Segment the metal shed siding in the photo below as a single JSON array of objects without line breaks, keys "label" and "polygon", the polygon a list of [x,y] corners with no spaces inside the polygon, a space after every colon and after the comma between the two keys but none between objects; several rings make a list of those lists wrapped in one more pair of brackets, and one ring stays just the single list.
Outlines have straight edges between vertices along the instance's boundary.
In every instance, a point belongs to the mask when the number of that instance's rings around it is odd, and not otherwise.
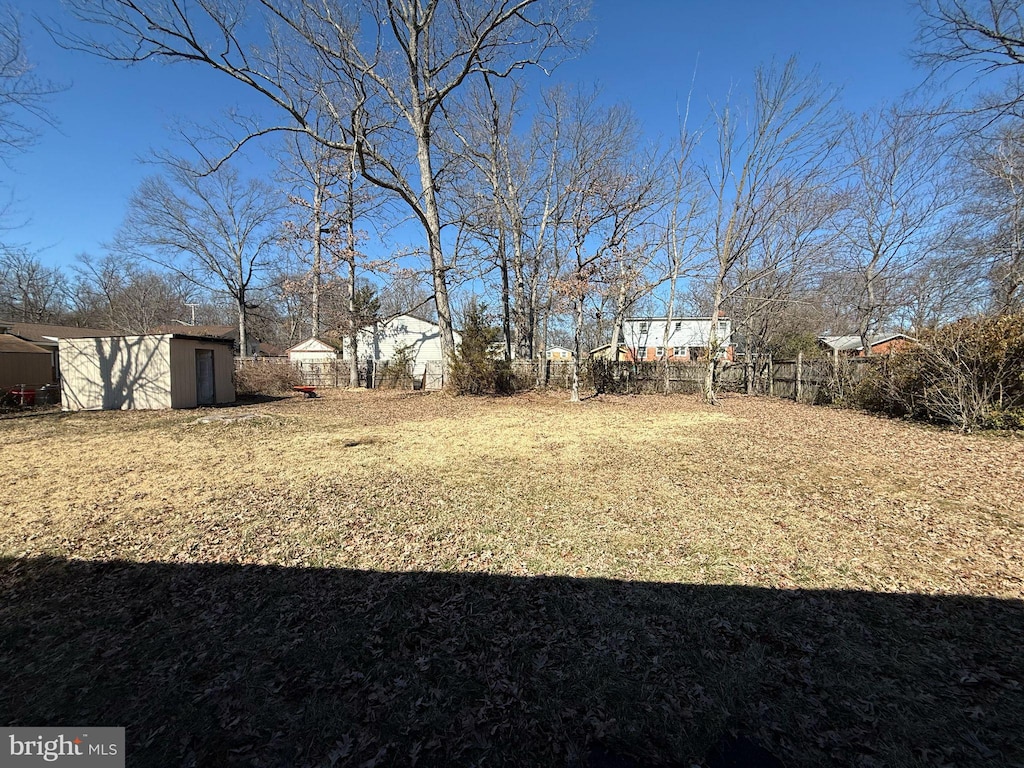
[{"label": "metal shed siding", "polygon": [[52,358],[50,353],[42,349],[39,353],[25,352],[6,352],[0,353],[0,389],[7,389],[21,385],[30,385],[34,386],[50,384],[52,376]]},{"label": "metal shed siding", "polygon": [[171,368],[169,336],[127,336],[60,340],[60,351],[62,382],[62,407],[66,410],[155,409],[171,408]]},{"label": "metal shed siding", "polygon": [[191,339],[172,338],[170,343],[171,377],[171,400],[173,408],[191,408],[198,407],[195,352],[200,349],[213,350],[214,368],[215,402],[219,404],[235,402],[235,393],[232,377],[234,362],[234,357],[231,344],[209,343]]}]

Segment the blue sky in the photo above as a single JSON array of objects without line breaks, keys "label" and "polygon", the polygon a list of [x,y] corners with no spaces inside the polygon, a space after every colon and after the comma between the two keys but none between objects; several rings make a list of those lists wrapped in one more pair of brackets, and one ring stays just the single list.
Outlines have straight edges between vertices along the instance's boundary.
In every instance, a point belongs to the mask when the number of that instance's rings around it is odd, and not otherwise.
[{"label": "blue sky", "polygon": [[[914,6],[903,0],[737,0],[717,2],[710,0],[594,0],[592,14],[595,37],[587,52],[555,70],[554,80],[600,86],[607,101],[630,103],[651,137],[675,135],[677,106],[685,101],[696,66],[693,111],[699,120],[709,101],[721,102],[730,89],[743,94],[757,65],[797,55],[805,68],[818,67],[822,81],[842,88],[842,104],[859,112],[917,85],[924,75],[910,64],[908,53],[917,28]],[[18,220],[26,223],[5,239],[25,244],[49,265],[70,264],[78,252],[100,253],[123,219],[126,201],[141,178],[158,170],[142,161],[172,146],[175,125],[217,119],[232,105],[247,110],[251,100],[246,90],[201,68],[152,64],[126,67],[55,47],[30,14],[61,18],[60,0],[14,0],[22,14],[31,58],[37,63],[39,75],[70,85],[50,103],[58,127],[46,127],[35,146],[0,171],[0,183],[14,190]]]}]

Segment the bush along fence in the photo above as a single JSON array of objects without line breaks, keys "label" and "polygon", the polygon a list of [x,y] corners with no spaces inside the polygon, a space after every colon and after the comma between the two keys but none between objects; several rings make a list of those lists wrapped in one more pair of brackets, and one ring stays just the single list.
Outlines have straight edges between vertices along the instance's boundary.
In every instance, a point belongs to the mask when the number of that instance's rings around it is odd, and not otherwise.
[{"label": "bush along fence", "polygon": [[[285,358],[264,358],[235,358],[235,389],[240,395],[263,394],[279,394],[289,391],[296,385],[310,386],[322,388],[348,387],[352,378],[348,361],[293,362]],[[436,390],[442,388],[441,361],[429,361],[416,370],[412,364],[396,365],[369,360],[361,362],[358,368],[359,387],[415,390],[419,389]]]}]

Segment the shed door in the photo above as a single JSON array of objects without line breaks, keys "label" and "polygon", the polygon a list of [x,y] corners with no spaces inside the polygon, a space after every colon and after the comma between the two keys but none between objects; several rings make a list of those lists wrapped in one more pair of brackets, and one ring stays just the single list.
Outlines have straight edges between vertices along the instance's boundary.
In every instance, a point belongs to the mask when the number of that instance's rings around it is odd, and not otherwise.
[{"label": "shed door", "polygon": [[213,360],[213,350],[196,349],[195,353],[196,361],[196,377],[197,399],[198,405],[213,405],[215,401],[214,369]]}]

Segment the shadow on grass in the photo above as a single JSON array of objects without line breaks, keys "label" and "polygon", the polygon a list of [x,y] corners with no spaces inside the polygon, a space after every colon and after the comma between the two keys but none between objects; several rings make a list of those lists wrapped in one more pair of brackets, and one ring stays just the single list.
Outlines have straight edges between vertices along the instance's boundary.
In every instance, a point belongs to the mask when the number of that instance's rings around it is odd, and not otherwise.
[{"label": "shadow on grass", "polygon": [[68,561],[44,559],[0,559],[0,721],[8,725],[114,725],[127,727],[129,766],[332,765],[581,765],[593,744],[643,765],[693,765],[726,732],[750,736],[792,765],[1011,765],[1024,762],[1024,603],[993,599],[765,589],[438,573],[393,573],[251,566]]},{"label": "shadow on grass", "polygon": [[274,395],[262,394],[255,394],[237,395],[236,401],[205,406],[200,406],[206,408],[232,408],[236,407],[267,404],[290,399],[295,395],[293,393]]}]

